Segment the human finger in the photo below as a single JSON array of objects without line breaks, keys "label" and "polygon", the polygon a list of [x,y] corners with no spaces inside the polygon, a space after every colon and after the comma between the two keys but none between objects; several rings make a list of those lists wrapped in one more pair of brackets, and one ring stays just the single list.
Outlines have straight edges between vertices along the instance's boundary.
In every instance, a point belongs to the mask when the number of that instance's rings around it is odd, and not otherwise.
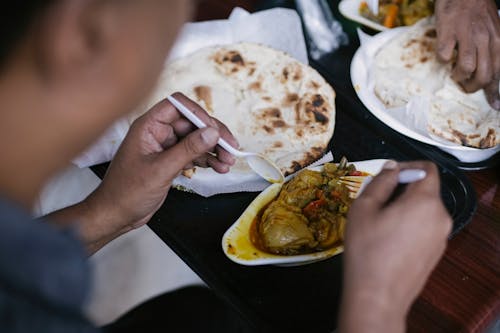
[{"label": "human finger", "polygon": [[[196,103],[180,93],[174,93],[173,97],[177,99],[189,109],[208,126],[211,126],[217,128],[221,137],[234,147],[238,149],[239,145],[236,139],[227,127],[227,126],[220,121],[212,117]],[[235,163],[235,160],[233,156],[225,150],[218,146],[215,151],[219,158],[221,162],[231,165]]]},{"label": "human finger", "polygon": [[[235,148],[239,148],[239,144],[237,140],[225,124],[216,119],[215,120],[216,124],[220,134],[222,138],[228,142],[229,144]],[[218,145],[215,149],[216,154],[220,161],[227,164],[232,165],[234,164],[236,160],[234,156],[220,146]]]},{"label": "human finger", "polygon": [[489,33],[485,26],[481,23],[477,23],[474,27],[474,35],[478,37],[475,40],[477,55],[477,66],[474,75],[470,79],[463,81],[462,86],[465,91],[471,93],[483,88],[493,80],[493,63],[490,54],[490,40]]},{"label": "human finger", "polygon": [[184,166],[183,170],[189,170],[193,168],[195,166],[193,162],[192,162],[188,163],[188,164]]},{"label": "human finger", "polygon": [[372,180],[366,187],[359,197],[356,199],[355,204],[364,206],[368,210],[378,209],[385,205],[385,204],[389,199],[394,191],[398,183],[398,175],[399,167],[397,162],[393,161],[387,161],[383,167],[382,171],[376,176]]},{"label": "human finger", "polygon": [[[470,31],[465,27],[461,29],[457,39],[458,41],[458,52],[457,61],[454,68],[452,73],[452,77],[456,82],[461,83],[470,78],[474,72],[476,68],[477,60],[477,51]],[[482,38],[478,36],[477,38]]]},{"label": "human finger", "polygon": [[234,136],[224,123],[219,120],[210,116],[204,109],[195,102],[191,100],[184,95],[180,93],[174,93],[173,97],[180,101],[183,104],[199,118],[208,126],[211,126],[219,129],[219,132],[222,138],[235,148],[238,148],[239,144]]},{"label": "human finger", "polygon": [[161,177],[168,179],[172,179],[187,165],[214,148],[220,136],[218,130],[212,127],[206,127],[208,128],[199,129],[191,133],[176,144],[158,155],[157,164],[158,167],[157,172],[161,173]]},{"label": "human finger", "polygon": [[485,94],[489,104],[491,105],[491,107],[498,111],[500,111],[500,99],[499,86],[500,84],[498,79],[494,79],[492,82],[485,87]]},{"label": "human finger", "polygon": [[220,161],[216,156],[210,155],[207,159],[207,163],[212,169],[218,173],[225,173],[229,172],[230,168],[231,167],[227,164]]},{"label": "human finger", "polygon": [[453,30],[448,27],[444,26],[444,22],[439,23],[439,19],[436,31],[437,31],[437,42],[436,53],[439,61],[446,63],[450,62],[452,60],[456,44],[456,39]]},{"label": "human finger", "polygon": [[201,106],[181,93],[177,92],[171,95],[182,104],[185,106],[207,126],[212,127],[218,128],[218,125],[215,119],[210,116]]},{"label": "human finger", "polygon": [[[174,127],[176,135],[180,137],[184,137],[193,131],[193,125],[186,119],[182,118],[175,121],[172,125]],[[225,164],[232,165],[235,163],[235,157],[217,144],[214,151],[216,153],[217,157],[221,162]],[[226,127],[222,124],[218,122],[217,127],[221,136],[224,131],[228,131]],[[234,144],[234,140],[232,143]]]},{"label": "human finger", "polygon": [[406,189],[405,193],[409,191],[414,191],[415,189],[420,192],[424,192],[428,195],[439,195],[440,187],[439,171],[437,167],[434,163],[427,161],[412,161],[410,162],[401,162],[400,165],[401,170],[410,169],[417,169],[425,171],[426,175],[425,178],[419,181],[409,184]]},{"label": "human finger", "polygon": [[[177,142],[177,138],[175,136],[175,132],[171,124],[180,118],[180,116],[176,109],[166,100],[162,100],[155,105],[140,117],[135,120],[131,126],[129,133],[139,133],[143,138],[146,134],[148,136],[147,140],[142,141],[148,143],[148,148],[153,149],[155,153],[162,151],[164,147],[167,147]],[[151,136],[154,140],[150,140]]]},{"label": "human finger", "polygon": [[184,118],[179,118],[172,123],[172,128],[173,126],[176,135],[180,137],[184,137],[186,136],[197,128],[188,120]]}]

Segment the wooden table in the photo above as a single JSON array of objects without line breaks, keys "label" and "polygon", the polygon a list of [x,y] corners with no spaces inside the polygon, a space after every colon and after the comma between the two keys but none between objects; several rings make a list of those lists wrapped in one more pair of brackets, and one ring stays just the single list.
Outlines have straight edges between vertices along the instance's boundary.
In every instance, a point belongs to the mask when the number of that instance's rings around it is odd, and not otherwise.
[{"label": "wooden table", "polygon": [[431,276],[424,290],[412,308],[408,320],[408,327],[410,332],[482,332],[490,326],[500,315],[500,184],[500,171],[498,167],[494,170],[490,170],[466,173],[476,190],[478,201],[478,208],[474,220],[449,242],[448,248],[443,258]]},{"label": "wooden table", "polygon": [[[475,216],[470,224],[449,242],[448,248],[444,256],[429,280],[422,293],[413,306],[408,318],[408,332],[482,332],[495,322],[500,315],[500,167],[493,169],[466,173],[473,185],[478,197],[478,208]],[[259,1],[245,0],[201,0],[199,4],[197,17],[201,20],[209,19],[226,18],[234,6],[244,7],[248,10],[253,10]]]}]

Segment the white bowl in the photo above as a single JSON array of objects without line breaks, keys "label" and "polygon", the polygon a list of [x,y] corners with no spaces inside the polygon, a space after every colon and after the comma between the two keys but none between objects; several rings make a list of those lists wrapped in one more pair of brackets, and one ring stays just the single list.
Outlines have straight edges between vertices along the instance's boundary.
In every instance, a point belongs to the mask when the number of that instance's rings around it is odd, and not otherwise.
[{"label": "white bowl", "polygon": [[[272,184],[258,195],[249,205],[238,219],[225,233],[222,239],[222,247],[225,254],[232,261],[242,265],[252,266],[263,265],[294,266],[308,264],[327,259],[338,254],[343,252],[343,246],[333,247],[323,251],[298,255],[280,255],[272,254],[262,251],[254,246],[250,239],[250,228],[256,215],[258,214],[260,210],[277,196],[282,188],[283,184]],[[375,175],[379,173],[382,167],[387,160],[379,159],[356,162],[349,162],[349,164],[354,164],[357,170],[364,171],[370,174]],[[323,166],[311,167],[310,170],[321,171]]]}]

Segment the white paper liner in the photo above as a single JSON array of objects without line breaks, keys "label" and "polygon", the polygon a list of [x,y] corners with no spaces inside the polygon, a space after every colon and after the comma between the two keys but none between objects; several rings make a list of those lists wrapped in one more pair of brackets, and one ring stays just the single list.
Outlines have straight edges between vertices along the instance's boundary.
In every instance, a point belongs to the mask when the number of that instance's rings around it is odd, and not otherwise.
[{"label": "white paper liner", "polygon": [[[254,173],[242,172],[235,171],[227,174],[218,174],[210,169],[197,168],[195,173],[190,179],[184,176],[180,176],[173,180],[173,186],[179,189],[191,191],[205,197],[209,197],[214,195],[223,193],[246,192],[259,192],[265,189],[271,184]],[[325,163],[333,161],[333,154],[329,151],[321,158],[308,166],[308,167],[321,165]],[[285,180],[290,179],[294,174],[286,176]]]},{"label": "white paper liner", "polygon": [[409,28],[406,27],[399,27],[382,32],[372,37],[358,29],[358,33],[361,45],[355,55],[351,64],[351,79],[354,87],[360,99],[370,112],[386,124],[395,130],[413,139],[435,146],[448,153],[456,157],[459,161],[471,163],[483,161],[500,151],[500,145],[492,148],[484,149],[473,148],[460,145],[442,139],[428,133],[427,128],[427,113],[430,107],[428,98],[421,96],[412,98],[408,104],[403,108],[387,109],[383,103],[377,98],[374,92],[374,82],[372,73],[373,63],[376,54],[382,46],[398,34],[403,32]]}]

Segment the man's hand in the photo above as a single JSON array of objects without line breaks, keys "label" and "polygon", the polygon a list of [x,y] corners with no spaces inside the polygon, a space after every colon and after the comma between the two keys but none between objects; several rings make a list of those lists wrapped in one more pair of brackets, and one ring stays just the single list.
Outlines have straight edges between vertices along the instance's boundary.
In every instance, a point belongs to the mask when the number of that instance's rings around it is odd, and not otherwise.
[{"label": "man's hand", "polygon": [[210,167],[220,173],[226,173],[235,161],[232,155],[216,145],[220,136],[237,148],[237,142],[225,125],[210,116],[198,105],[180,93],[173,95],[192,111],[210,127],[198,130],[186,119],[166,100],[161,101],[145,114],[134,122],[111,164],[101,185],[84,202],[53,214],[48,218],[57,221],[79,221],[80,233],[90,252],[93,253],[109,241],[130,230],[144,225],[160,207],[164,201],[174,178],[184,169],[195,166]]},{"label": "man's hand", "polygon": [[[349,213],[345,241],[344,272],[344,282],[340,322],[341,332],[403,332],[405,328],[405,317],[411,305],[422,289],[431,272],[444,252],[451,227],[451,219],[441,201],[439,176],[435,165],[427,162],[396,163],[390,161],[381,172],[366,188],[362,195],[354,201]],[[424,180],[408,185],[402,194],[393,201],[389,201],[398,183],[398,171],[407,168],[416,168],[426,170],[427,176]]]},{"label": "man's hand", "polygon": [[461,85],[464,90],[469,93],[484,89],[490,104],[493,108],[500,110],[499,82],[500,76],[500,20],[494,0],[437,0],[436,7],[437,33],[438,40],[437,51],[438,58],[445,63],[454,60],[454,52],[457,48],[456,62],[452,75],[454,80]]}]

